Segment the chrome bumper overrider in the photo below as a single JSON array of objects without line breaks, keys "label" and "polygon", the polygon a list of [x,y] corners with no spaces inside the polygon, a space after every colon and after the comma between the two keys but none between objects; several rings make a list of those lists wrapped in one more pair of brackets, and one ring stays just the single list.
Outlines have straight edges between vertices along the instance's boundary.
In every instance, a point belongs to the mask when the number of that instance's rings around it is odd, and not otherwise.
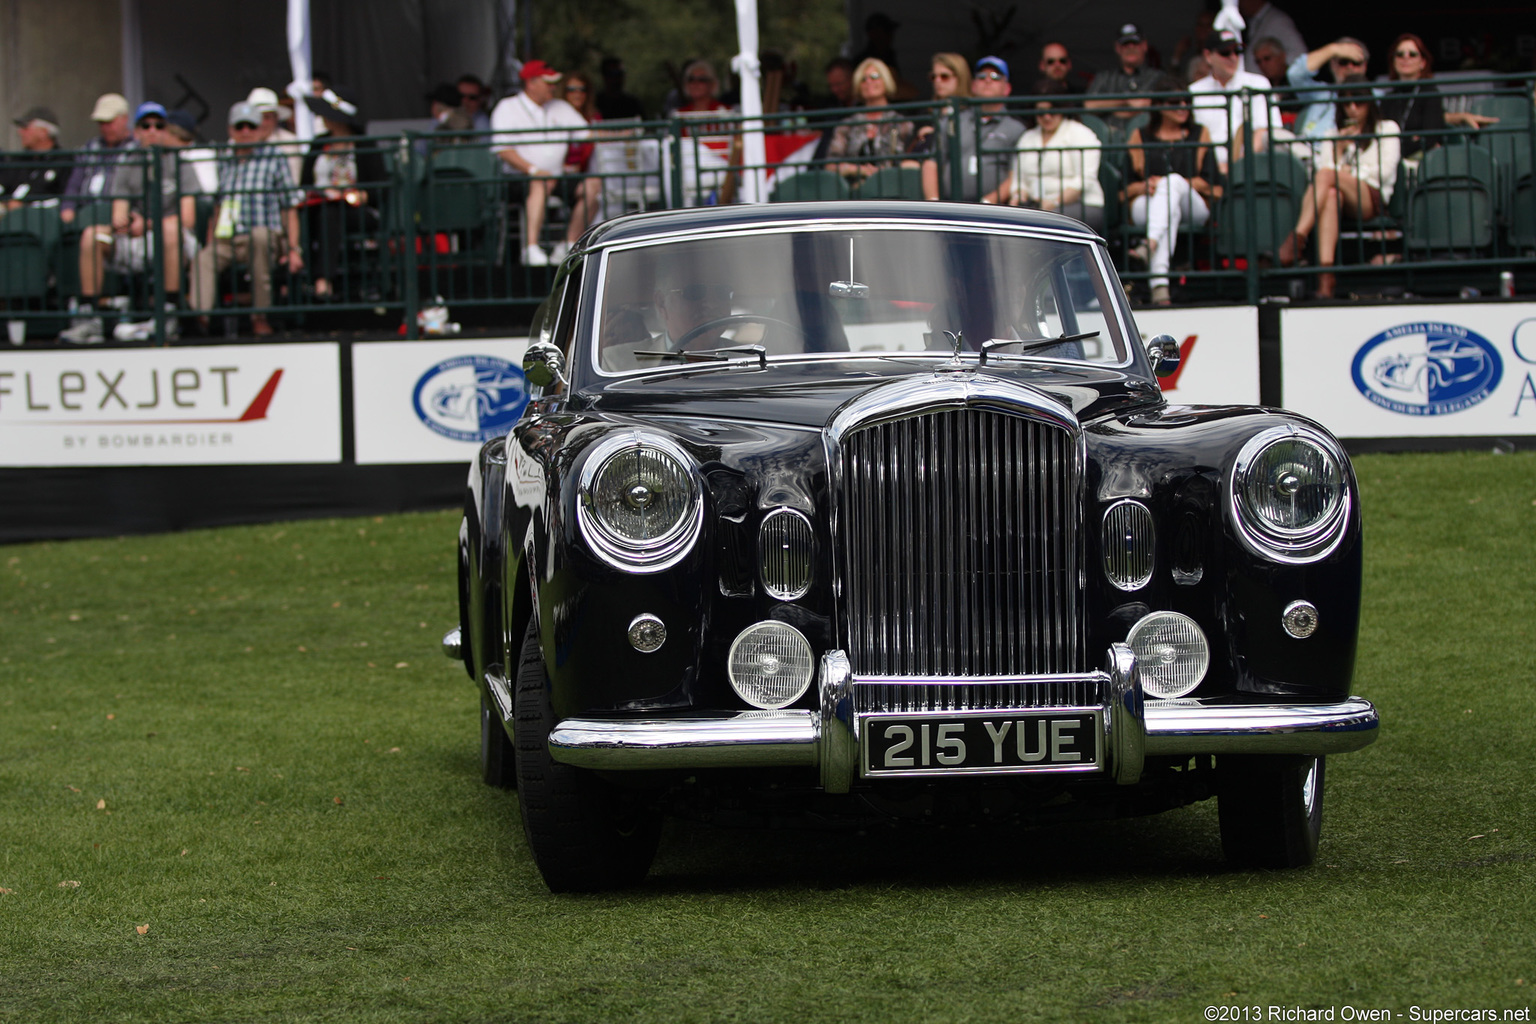
[{"label": "chrome bumper overrider", "polygon": [[[549,748],[556,761],[601,770],[806,767],[818,768],[822,785],[828,792],[847,792],[859,774],[859,716],[854,712],[853,678],[844,652],[832,651],[822,657],[819,676],[820,711],[802,710],[726,712],[651,719],[591,717],[565,719],[550,733]],[[1106,696],[1103,709],[1105,769],[1121,785],[1139,781],[1145,755],[1218,754],[1333,754],[1360,749],[1376,739],[1379,718],[1371,702],[1355,696],[1330,704],[1253,704],[1218,698],[1161,701],[1144,699],[1133,653],[1122,643],[1111,646],[1104,671],[1092,674]]]}]

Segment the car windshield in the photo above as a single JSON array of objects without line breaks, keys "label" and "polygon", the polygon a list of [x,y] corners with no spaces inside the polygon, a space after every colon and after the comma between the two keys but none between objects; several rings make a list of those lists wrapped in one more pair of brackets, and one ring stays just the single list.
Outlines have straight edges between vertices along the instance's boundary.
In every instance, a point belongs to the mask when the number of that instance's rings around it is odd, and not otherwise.
[{"label": "car windshield", "polygon": [[608,252],[597,323],[597,364],[603,372],[620,373],[727,355],[727,349],[770,358],[849,354],[947,354],[988,349],[992,358],[1024,357],[1120,364],[1127,358],[1112,281],[1106,281],[1091,242],[978,231],[830,227],[669,241]]}]

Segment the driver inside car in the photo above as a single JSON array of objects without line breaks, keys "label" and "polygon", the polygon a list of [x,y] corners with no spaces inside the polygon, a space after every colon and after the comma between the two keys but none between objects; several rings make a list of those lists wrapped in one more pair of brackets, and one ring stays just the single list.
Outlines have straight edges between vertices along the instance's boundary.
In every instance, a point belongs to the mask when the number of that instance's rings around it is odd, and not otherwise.
[{"label": "driver inside car", "polygon": [[731,324],[726,324],[688,336],[702,326],[732,315],[732,290],[723,283],[695,280],[656,290],[653,306],[663,328],[663,337],[655,340],[667,351],[699,351],[717,347],[723,342],[723,333]]}]

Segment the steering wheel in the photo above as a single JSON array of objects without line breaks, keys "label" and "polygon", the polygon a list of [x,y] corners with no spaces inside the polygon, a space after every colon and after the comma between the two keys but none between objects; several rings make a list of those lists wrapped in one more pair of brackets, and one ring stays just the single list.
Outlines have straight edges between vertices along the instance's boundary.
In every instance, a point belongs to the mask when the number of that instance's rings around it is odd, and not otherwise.
[{"label": "steering wheel", "polygon": [[738,324],[755,323],[786,328],[798,335],[803,341],[806,333],[796,325],[780,319],[758,314],[731,314],[710,320],[698,325],[685,333],[682,337],[674,339],[674,345],[680,350],[686,349],[691,341],[712,330]]}]

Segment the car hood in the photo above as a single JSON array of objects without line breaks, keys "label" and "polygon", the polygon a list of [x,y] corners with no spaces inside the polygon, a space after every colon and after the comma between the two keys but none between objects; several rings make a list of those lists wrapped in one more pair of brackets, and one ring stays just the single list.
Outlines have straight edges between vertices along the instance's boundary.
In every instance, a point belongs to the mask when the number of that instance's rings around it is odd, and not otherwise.
[{"label": "car hood", "polygon": [[1145,378],[1110,368],[998,362],[979,368],[971,358],[961,369],[944,369],[942,363],[917,360],[868,359],[770,364],[765,370],[752,363],[732,367],[704,366],[624,378],[575,395],[574,405],[610,414],[670,416],[822,427],[843,404],[867,391],[895,381],[917,378],[953,379],[958,375],[994,379],[1039,390],[1069,408],[1081,422],[1163,403],[1159,388]]}]

